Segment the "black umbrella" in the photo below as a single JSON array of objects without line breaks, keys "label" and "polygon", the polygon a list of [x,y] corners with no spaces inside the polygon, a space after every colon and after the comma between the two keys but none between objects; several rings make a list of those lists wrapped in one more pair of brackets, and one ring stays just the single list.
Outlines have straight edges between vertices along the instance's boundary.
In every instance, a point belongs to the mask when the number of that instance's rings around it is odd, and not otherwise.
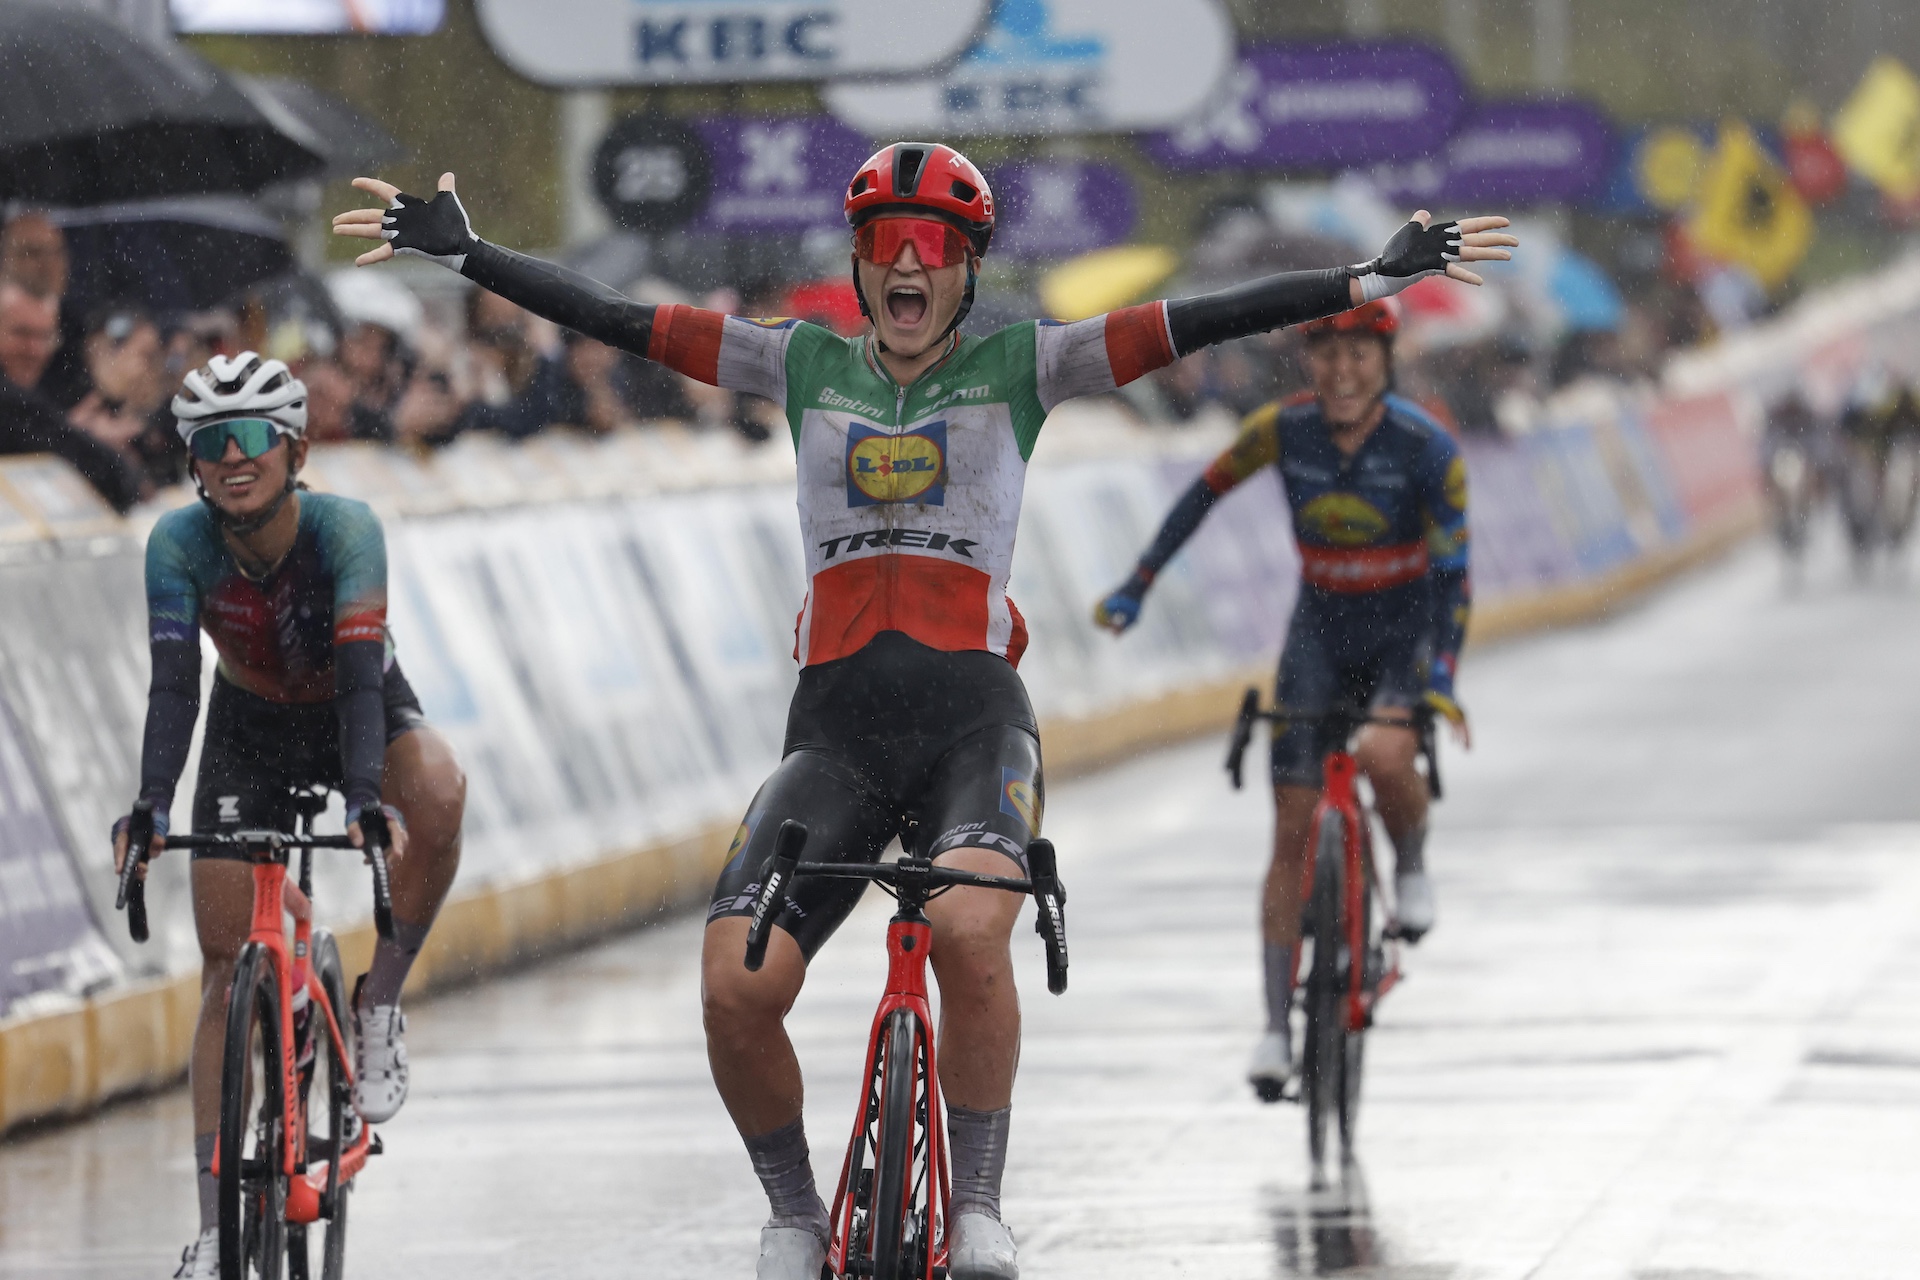
[{"label": "black umbrella", "polygon": [[53,216],[66,235],[71,266],[67,305],[82,315],[104,302],[137,302],[159,314],[204,310],[225,302],[250,285],[291,272],[295,261],[282,224],[243,197],[214,195],[135,202],[59,212]]},{"label": "black umbrella", "polygon": [[326,174],[331,177],[345,177],[374,172],[378,166],[406,155],[405,148],[378,124],[344,100],[297,79],[292,78],[239,76],[237,82],[263,112],[278,123],[290,115],[294,128],[306,130],[314,139],[326,161]]},{"label": "black umbrella", "polygon": [[143,39],[108,19],[83,11],[10,0],[0,4],[0,198],[70,206],[193,193],[258,190],[270,183],[317,174],[325,164],[317,141],[286,122],[275,125],[223,74],[179,46]]}]

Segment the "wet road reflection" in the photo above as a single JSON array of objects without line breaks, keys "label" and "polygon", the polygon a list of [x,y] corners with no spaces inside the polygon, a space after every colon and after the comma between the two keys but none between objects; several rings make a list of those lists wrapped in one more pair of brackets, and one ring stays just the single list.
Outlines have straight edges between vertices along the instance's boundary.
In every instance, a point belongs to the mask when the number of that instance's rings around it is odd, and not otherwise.
[{"label": "wet road reflection", "polygon": [[[1810,585],[1783,598],[1772,563],[1754,553],[1606,626],[1475,656],[1464,679],[1482,748],[1449,761],[1450,796],[1434,831],[1441,925],[1416,951],[1369,1040],[1357,1169],[1328,1189],[1310,1190],[1300,1108],[1258,1104],[1240,1077],[1259,1022],[1253,904],[1269,817],[1262,797],[1225,789],[1215,743],[1195,744],[1050,790],[1049,822],[1072,892],[1073,990],[1046,996],[1037,938],[1016,932],[1026,1027],[1005,1200],[1028,1280],[1260,1280],[1317,1275],[1387,1280],[1852,1280],[1911,1276],[1920,1245],[1915,1151],[1920,1149],[1920,789],[1912,781],[1920,719],[1920,588]],[[708,1079],[697,1004],[699,922],[688,918],[414,1010],[414,1094],[355,1202],[349,1275],[411,1280],[750,1276],[764,1203]],[[192,1226],[185,1098],[176,1092],[0,1146],[0,1278],[167,1276]],[[853,1064],[883,976],[883,905],[870,901],[817,960],[791,1023],[806,1075],[816,1170],[829,1185],[857,1092]]]}]

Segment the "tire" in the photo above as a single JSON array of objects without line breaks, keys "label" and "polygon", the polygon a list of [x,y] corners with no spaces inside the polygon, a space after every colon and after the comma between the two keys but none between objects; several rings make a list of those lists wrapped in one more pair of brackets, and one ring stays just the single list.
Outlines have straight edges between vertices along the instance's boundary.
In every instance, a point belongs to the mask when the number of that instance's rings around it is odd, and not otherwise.
[{"label": "tire", "polygon": [[282,1123],[285,1084],[278,987],[272,959],[264,947],[250,943],[241,951],[230,990],[222,1065],[218,1186],[220,1266],[221,1280],[279,1280],[285,1255],[285,1211],[287,1179],[283,1169],[284,1132]]},{"label": "tire", "polygon": [[909,1203],[919,1088],[920,1030],[918,1020],[908,1010],[899,1010],[890,1015],[884,1052],[885,1074],[882,1084],[880,1125],[876,1156],[875,1195],[870,1213],[872,1227],[874,1280],[907,1280],[913,1273],[907,1253],[915,1207]]},{"label": "tire", "polygon": [[[1363,1072],[1365,1035],[1363,1031],[1342,1033],[1342,1064],[1338,1102],[1338,1125],[1343,1163],[1353,1161]],[[1374,929],[1374,893],[1371,876],[1363,876],[1361,897],[1361,932],[1366,945],[1362,957],[1351,958],[1350,962],[1364,965],[1362,974],[1363,988],[1371,994],[1377,987],[1381,975],[1378,970],[1385,956],[1375,962]],[[1373,862],[1370,832],[1363,830],[1363,867],[1372,868]],[[1343,987],[1350,977],[1343,973]]]},{"label": "tire", "polygon": [[343,1059],[335,1050],[320,1008],[312,1009],[309,1034],[315,1049],[313,1063],[301,1073],[302,1110],[307,1126],[309,1164],[325,1159],[330,1164],[330,1178],[323,1191],[322,1218],[318,1223],[287,1226],[288,1280],[342,1280],[351,1185],[338,1183],[339,1154],[352,1144],[356,1133],[347,1065],[351,1060],[353,1028],[342,967],[335,940],[328,930],[314,929],[311,954],[313,968],[340,1023],[348,1055]]},{"label": "tire", "polygon": [[1307,926],[1315,942],[1306,984],[1306,1035],[1302,1065],[1301,1093],[1307,1108],[1309,1157],[1316,1182],[1324,1166],[1328,1130],[1339,1110],[1345,1061],[1342,1009],[1346,988],[1345,944],[1341,924],[1341,906],[1344,890],[1344,820],[1338,813],[1328,813],[1317,834],[1314,880],[1307,912]]}]

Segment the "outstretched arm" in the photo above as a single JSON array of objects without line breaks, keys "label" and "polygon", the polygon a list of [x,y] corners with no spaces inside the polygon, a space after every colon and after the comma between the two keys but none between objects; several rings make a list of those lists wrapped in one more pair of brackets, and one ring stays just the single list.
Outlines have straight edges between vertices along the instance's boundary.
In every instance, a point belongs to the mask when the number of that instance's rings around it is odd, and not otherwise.
[{"label": "outstretched arm", "polygon": [[1377,257],[1366,262],[1326,270],[1283,273],[1211,293],[1166,302],[1167,326],[1176,358],[1206,346],[1337,313],[1398,292],[1420,279],[1441,274],[1475,286],[1484,281],[1463,262],[1509,259],[1518,239],[1499,230],[1509,224],[1505,217],[1478,217],[1432,226],[1430,213],[1421,209],[1400,229]]},{"label": "outstretched arm", "polygon": [[684,305],[658,306],[634,302],[612,288],[572,270],[482,240],[475,233],[454,189],[454,174],[441,176],[438,193],[429,200],[405,194],[390,183],[370,178],[355,178],[354,186],[383,200],[386,207],[352,210],[335,216],[333,227],[336,235],[383,241],[356,260],[361,267],[385,261],[397,253],[429,258],[537,315],[619,349],[663,363],[681,373],[710,384],[781,398],[780,388],[769,385],[772,371],[783,371],[777,358],[769,362],[749,358],[731,362],[723,378],[721,352],[724,315]]},{"label": "outstretched arm", "polygon": [[1141,557],[1130,578],[1095,607],[1095,624],[1120,634],[1136,621],[1146,593],[1158,574],[1199,527],[1218,499],[1238,484],[1278,459],[1278,403],[1258,409],[1244,420],[1240,435],[1186,490],[1171,509],[1152,543]]},{"label": "outstretched arm", "polygon": [[1498,229],[1508,225],[1504,217],[1477,217],[1431,227],[1429,214],[1422,209],[1399,230],[1375,259],[1345,267],[1279,274],[1207,294],[1129,307],[1071,324],[1040,327],[1037,353],[1041,407],[1048,411],[1069,398],[1106,393],[1207,346],[1338,313],[1397,292],[1420,279],[1441,274],[1474,286],[1484,282],[1463,263],[1510,258],[1516,238]]}]

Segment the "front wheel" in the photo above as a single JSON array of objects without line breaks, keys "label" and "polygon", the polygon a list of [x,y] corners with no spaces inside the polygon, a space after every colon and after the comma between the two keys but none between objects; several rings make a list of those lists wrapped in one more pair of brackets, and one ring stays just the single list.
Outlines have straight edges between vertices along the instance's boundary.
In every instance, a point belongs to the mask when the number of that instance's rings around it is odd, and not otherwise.
[{"label": "front wheel", "polygon": [[876,1156],[875,1194],[869,1213],[873,1245],[872,1270],[873,1280],[903,1280],[924,1275],[929,1224],[928,1203],[932,1180],[925,1175],[929,1162],[927,1102],[931,1100],[922,1083],[926,1056],[919,1020],[904,1008],[890,1015],[882,1055],[884,1065]]},{"label": "front wheel", "polygon": [[1315,1182],[1321,1179],[1330,1124],[1342,1109],[1345,1068],[1344,1004],[1347,992],[1346,945],[1342,924],[1345,869],[1345,825],[1343,815],[1331,811],[1324,816],[1317,835],[1314,879],[1307,909],[1306,929],[1313,939],[1312,959],[1307,974],[1305,996],[1306,1029],[1301,1066],[1301,1093],[1307,1108],[1309,1153]]},{"label": "front wheel", "polygon": [[325,1160],[329,1175],[322,1194],[322,1220],[313,1224],[289,1224],[287,1231],[288,1280],[306,1280],[315,1275],[312,1237],[318,1233],[318,1275],[321,1280],[342,1280],[351,1184],[339,1181],[340,1158],[357,1136],[359,1122],[352,1109],[350,1071],[353,1025],[348,1006],[343,969],[333,935],[317,928],[312,935],[311,964],[339,1023],[346,1053],[337,1052],[328,1030],[325,1013],[315,1004],[310,1009],[306,1039],[313,1047],[313,1060],[302,1067],[299,1076],[309,1166]]},{"label": "front wheel", "polygon": [[258,944],[247,944],[239,958],[229,995],[221,1081],[221,1107],[218,1137],[218,1230],[221,1280],[279,1280],[285,1255],[287,1178],[284,1168],[284,1127],[285,1075],[277,977],[271,954]]}]

